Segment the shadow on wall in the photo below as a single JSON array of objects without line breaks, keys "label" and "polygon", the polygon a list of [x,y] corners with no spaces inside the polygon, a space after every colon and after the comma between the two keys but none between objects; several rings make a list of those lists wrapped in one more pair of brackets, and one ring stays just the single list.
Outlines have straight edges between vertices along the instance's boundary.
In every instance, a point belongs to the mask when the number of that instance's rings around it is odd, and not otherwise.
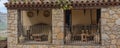
[{"label": "shadow on wall", "polygon": [[[39,10],[37,11],[33,10],[35,11],[30,11],[32,13],[30,15],[32,16],[27,15],[29,14],[29,11],[23,11],[22,12],[22,18],[23,26],[31,26],[36,24],[43,23],[51,25],[52,23],[52,21],[51,10],[41,10],[43,11]],[[46,15],[47,13],[47,17]]]}]

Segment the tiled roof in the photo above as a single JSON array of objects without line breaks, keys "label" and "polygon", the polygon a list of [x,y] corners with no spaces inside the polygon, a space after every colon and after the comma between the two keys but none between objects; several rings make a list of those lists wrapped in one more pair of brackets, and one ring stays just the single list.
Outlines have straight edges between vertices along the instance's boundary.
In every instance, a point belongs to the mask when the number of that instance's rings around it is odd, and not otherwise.
[{"label": "tiled roof", "polygon": [[5,3],[5,6],[9,9],[29,9],[27,8],[32,9],[36,9],[49,8],[58,8],[63,7],[61,5],[69,4],[68,5],[68,6],[72,6],[74,8],[79,8],[77,9],[82,8],[98,8],[112,6],[119,6],[120,4],[120,0],[119,1],[113,0],[115,1],[109,1],[105,2],[104,0],[101,2],[99,0],[97,1],[91,1],[93,2],[87,1],[86,2],[80,1],[81,2],[77,1],[72,1],[62,2],[60,3],[56,1],[57,2],[16,2],[12,3],[12,2]]}]

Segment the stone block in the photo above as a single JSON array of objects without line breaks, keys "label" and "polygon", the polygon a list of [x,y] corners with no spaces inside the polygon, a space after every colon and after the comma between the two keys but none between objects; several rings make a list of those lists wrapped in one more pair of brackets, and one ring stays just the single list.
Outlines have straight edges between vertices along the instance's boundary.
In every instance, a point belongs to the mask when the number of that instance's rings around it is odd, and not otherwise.
[{"label": "stone block", "polygon": [[110,27],[112,27],[116,24],[114,23],[108,23],[106,24]]},{"label": "stone block", "polygon": [[101,22],[101,24],[104,25],[108,24],[107,23],[107,19],[103,19],[102,17]]},{"label": "stone block", "polygon": [[116,37],[116,35],[112,34],[109,35],[110,39],[115,39]]},{"label": "stone block", "polygon": [[102,46],[99,48],[106,48],[106,46]]},{"label": "stone block", "polygon": [[111,44],[114,45],[115,45],[117,41],[118,40],[114,39],[112,41],[111,39]]},{"label": "stone block", "polygon": [[[73,48],[86,48],[83,46],[73,46]],[[91,48],[90,46],[89,48]]]},{"label": "stone block", "polygon": [[53,39],[57,39],[57,34],[54,33],[52,36]]},{"label": "stone block", "polygon": [[102,34],[102,39],[107,40],[105,39],[110,39],[108,35],[106,34]]},{"label": "stone block", "polygon": [[80,48],[79,46],[75,47],[76,46],[72,46],[68,45],[70,46],[67,45],[63,47],[66,48],[75,48],[79,47]]},{"label": "stone block", "polygon": [[112,31],[116,32],[120,32],[120,26],[119,25],[115,25],[112,27]]},{"label": "stone block", "polygon": [[117,43],[116,44],[120,46],[120,39],[117,39]]},{"label": "stone block", "polygon": [[116,25],[120,25],[120,19],[118,19],[115,21]]},{"label": "stone block", "polygon": [[104,14],[103,18],[109,18],[110,16],[111,15],[107,12],[105,13]]},{"label": "stone block", "polygon": [[58,41],[59,40],[63,40],[64,36],[64,33],[60,32],[62,33],[58,33],[57,36]]},{"label": "stone block", "polygon": [[113,19],[107,19],[107,23],[115,23],[115,20]]},{"label": "stone block", "polygon": [[109,10],[109,12],[111,15],[116,13],[115,12],[114,10],[113,10]]},{"label": "stone block", "polygon": [[117,46],[115,45],[110,45],[110,48],[117,48]]},{"label": "stone block", "polygon": [[[30,48],[39,48],[39,46],[37,45],[30,45]],[[42,46],[41,45],[41,47],[42,47]]]},{"label": "stone block", "polygon": [[50,48],[49,45],[40,45],[37,47],[42,48]]},{"label": "stone block", "polygon": [[104,30],[109,31],[110,29],[110,27],[106,26],[104,26]]},{"label": "stone block", "polygon": [[64,46],[60,45],[50,45],[49,48],[64,48]]},{"label": "stone block", "polygon": [[114,14],[113,13],[112,18],[116,20],[116,19],[120,19],[119,18],[118,14]]},{"label": "stone block", "polygon": [[64,44],[64,40],[53,40],[52,44],[59,45],[60,45]]},{"label": "stone block", "polygon": [[120,45],[118,45],[117,48],[120,48]]},{"label": "stone block", "polygon": [[54,28],[54,32],[55,34],[61,32],[61,27],[57,26]]}]

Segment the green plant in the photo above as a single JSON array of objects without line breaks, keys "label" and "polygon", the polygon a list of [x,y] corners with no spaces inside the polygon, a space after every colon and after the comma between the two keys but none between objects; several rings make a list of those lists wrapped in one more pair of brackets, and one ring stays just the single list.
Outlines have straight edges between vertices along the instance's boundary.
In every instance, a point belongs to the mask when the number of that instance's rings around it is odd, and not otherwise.
[{"label": "green plant", "polygon": [[68,4],[72,4],[70,2],[66,3],[68,1],[66,0],[58,0],[58,3],[62,5],[61,6],[64,10],[68,10],[72,8],[73,7]]},{"label": "green plant", "polygon": [[15,2],[18,0],[13,0]]},{"label": "green plant", "polygon": [[0,40],[6,40],[8,38],[4,37],[0,37]]}]

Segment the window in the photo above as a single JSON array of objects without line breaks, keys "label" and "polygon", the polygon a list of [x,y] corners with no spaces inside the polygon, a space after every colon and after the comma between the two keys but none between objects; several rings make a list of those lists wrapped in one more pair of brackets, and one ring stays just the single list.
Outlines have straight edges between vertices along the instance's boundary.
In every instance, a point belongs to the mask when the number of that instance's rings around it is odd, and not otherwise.
[{"label": "window", "polygon": [[100,44],[101,40],[101,39],[100,35],[101,37],[100,30],[100,19],[101,13],[100,15],[101,11],[100,9],[81,9],[79,10],[66,10],[65,13],[65,17],[66,15],[65,20],[66,20],[65,23],[65,35],[64,40],[65,38],[65,44],[70,44],[85,45],[95,45]]},{"label": "window", "polygon": [[[40,43],[47,44],[51,43],[52,39],[52,33],[51,35],[52,31],[52,25],[51,27],[52,21],[51,10],[48,10],[46,11],[50,13],[45,14],[47,13],[43,13],[47,10],[39,10],[41,11],[37,10],[30,10],[32,11],[25,10],[21,10],[23,11],[19,11],[18,22],[18,37],[19,43]],[[47,17],[43,15],[46,14],[47,16]]]}]

